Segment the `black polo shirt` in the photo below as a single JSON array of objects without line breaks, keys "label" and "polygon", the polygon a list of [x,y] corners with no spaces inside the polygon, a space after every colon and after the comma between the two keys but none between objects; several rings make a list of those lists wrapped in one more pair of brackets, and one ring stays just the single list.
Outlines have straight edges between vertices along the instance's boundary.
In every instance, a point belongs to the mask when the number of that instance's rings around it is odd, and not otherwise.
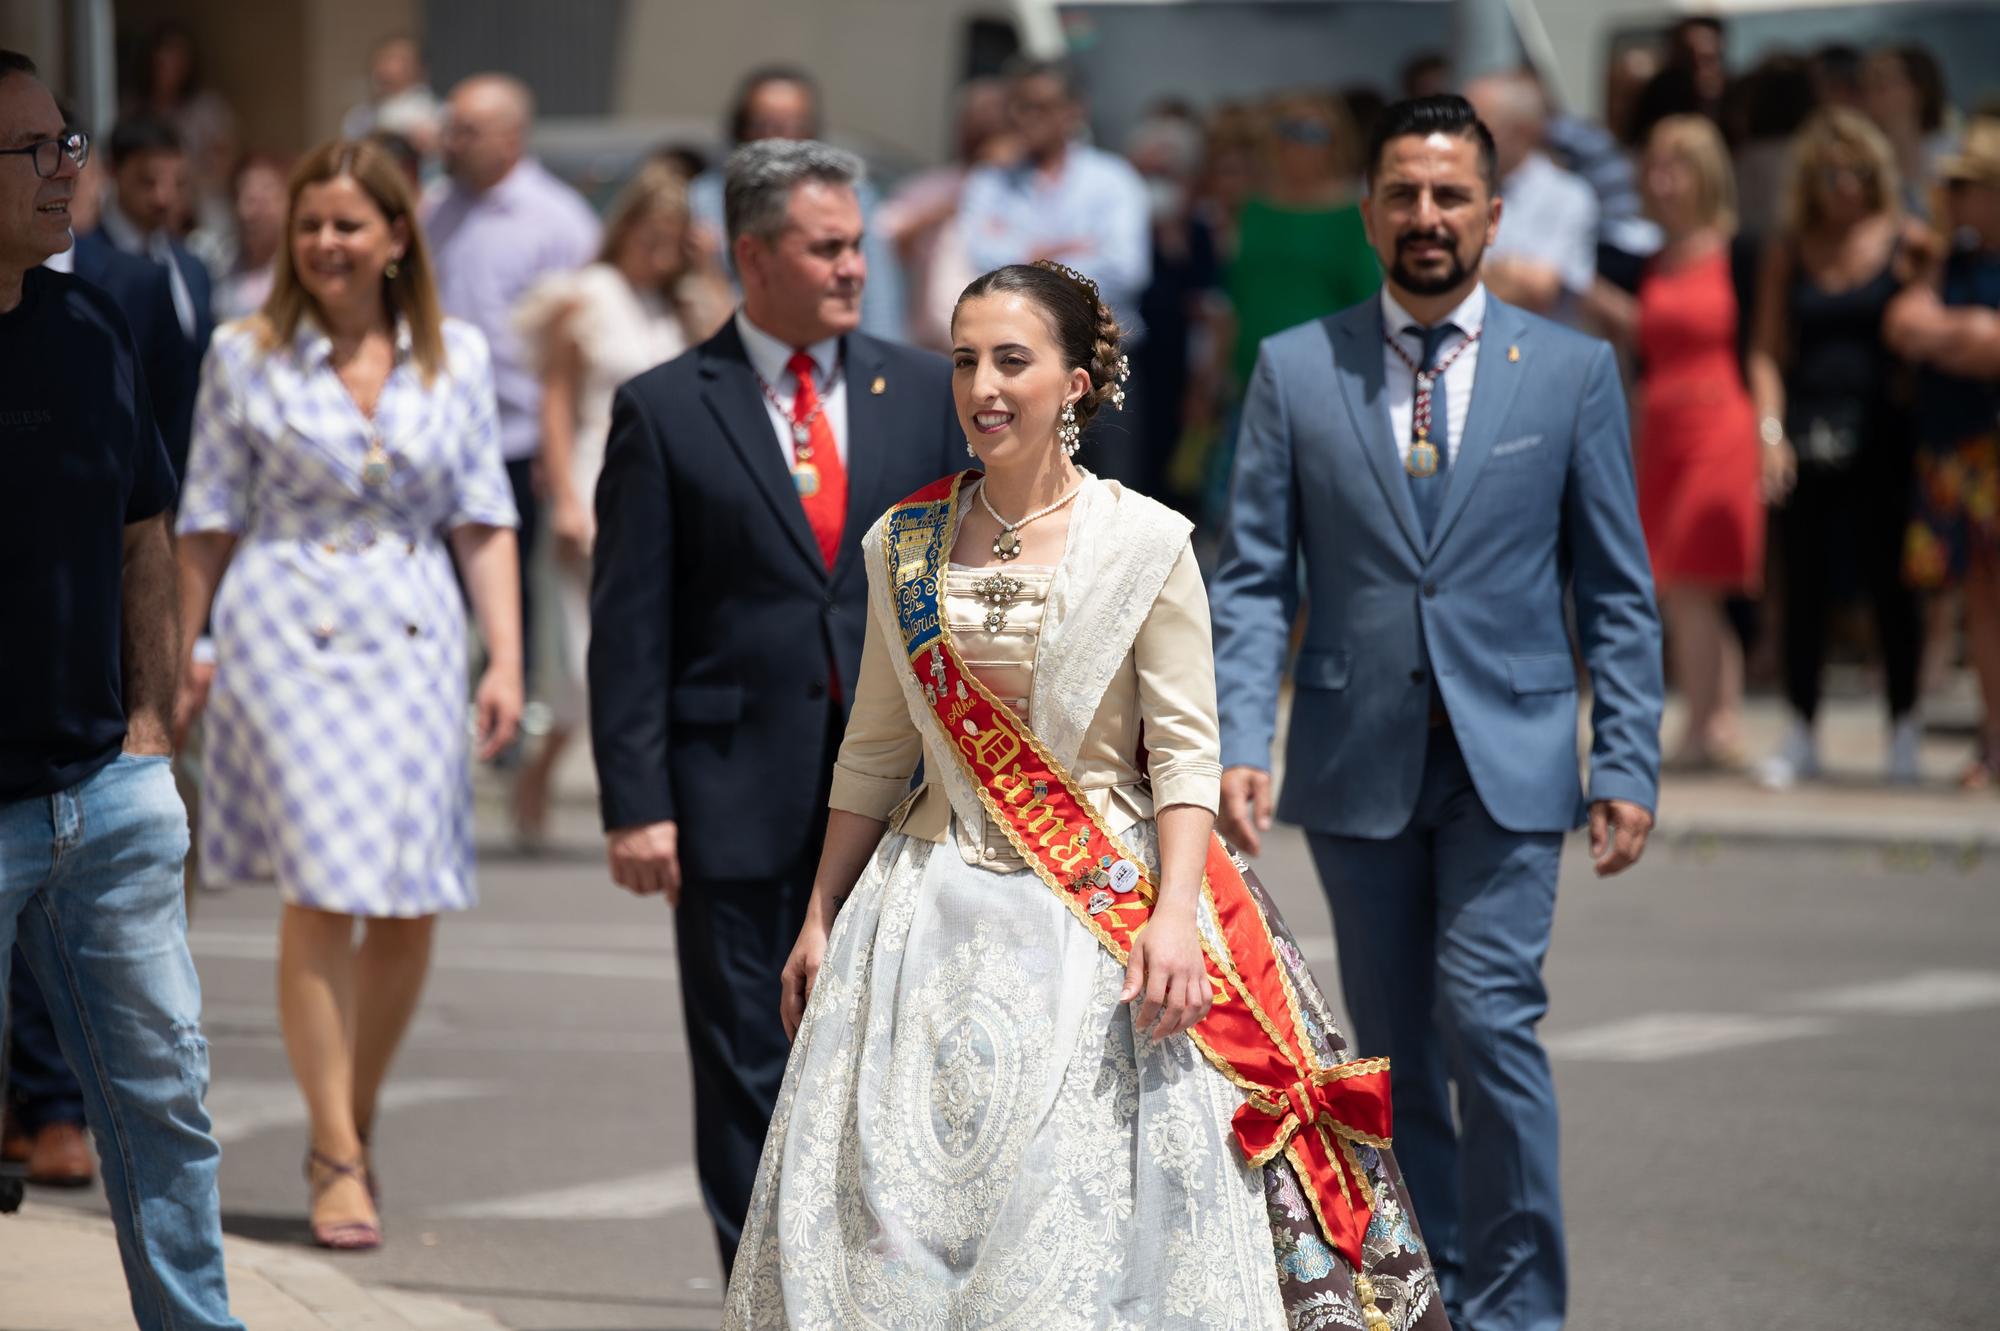
[{"label": "black polo shirt", "polygon": [[110,762],[121,749],[126,729],[121,662],[124,528],[167,511],[176,488],[127,325],[110,297],[87,282],[37,267],[26,271],[20,305],[0,316],[0,804],[46,795],[76,785]]}]

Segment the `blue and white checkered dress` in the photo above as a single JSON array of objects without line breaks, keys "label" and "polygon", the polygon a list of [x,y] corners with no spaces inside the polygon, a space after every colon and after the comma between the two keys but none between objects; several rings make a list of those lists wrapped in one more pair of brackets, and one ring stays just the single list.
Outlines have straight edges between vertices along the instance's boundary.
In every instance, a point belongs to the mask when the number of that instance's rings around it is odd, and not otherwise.
[{"label": "blue and white checkered dress", "polygon": [[[446,366],[426,385],[404,328],[372,422],[358,410],[329,361],[329,339],[307,320],[290,345],[266,352],[246,322],[218,330],[204,365],[177,529],[240,536],[212,610],[218,665],[206,715],[202,856],[212,882],[277,882],[290,903],[352,915],[412,917],[471,907],[476,897],[472,871],[465,611],[443,535],[460,524],[517,525],[517,514],[500,454],[489,352],[481,334],[467,323],[445,322]],[[386,484],[363,482],[363,455],[378,434],[392,459]]]}]

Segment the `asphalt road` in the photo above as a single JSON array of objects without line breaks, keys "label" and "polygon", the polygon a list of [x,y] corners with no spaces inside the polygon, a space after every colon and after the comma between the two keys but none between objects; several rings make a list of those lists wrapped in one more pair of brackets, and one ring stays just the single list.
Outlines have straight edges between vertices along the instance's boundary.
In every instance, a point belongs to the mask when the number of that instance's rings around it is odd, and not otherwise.
[{"label": "asphalt road", "polygon": [[[1554,1009],[1545,1027],[1563,1096],[1574,1327],[1586,1331],[1892,1326],[1917,1331],[2000,1326],[2000,1212],[1991,1204],[2000,1164],[1992,1107],[2000,1096],[2000,863],[1721,849],[1661,853],[1621,880],[1600,884],[1572,852],[1550,965]],[[519,1331],[714,1328],[721,1299],[718,1266],[692,1178],[689,1101],[668,912],[608,884],[583,810],[565,810],[566,851],[536,860],[487,856],[478,912],[446,922],[436,971],[377,1134],[389,1245],[379,1254],[339,1259],[358,1278],[434,1293],[488,1309]],[[205,983],[227,1225],[234,1233],[303,1243],[302,1123],[271,1009],[275,899],[243,892],[204,896],[191,935]],[[1330,928],[1299,837],[1281,832],[1259,866],[1331,992],[1336,992]],[[36,1193],[30,1204],[94,1204]]]}]

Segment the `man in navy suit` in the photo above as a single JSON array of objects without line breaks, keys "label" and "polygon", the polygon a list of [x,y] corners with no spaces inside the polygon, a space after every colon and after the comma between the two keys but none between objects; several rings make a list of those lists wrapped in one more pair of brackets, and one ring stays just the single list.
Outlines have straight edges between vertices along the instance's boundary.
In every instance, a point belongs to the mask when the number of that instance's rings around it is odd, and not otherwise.
[{"label": "man in navy suit", "polygon": [[97,231],[78,243],[85,252],[105,243],[128,254],[152,260],[167,269],[176,320],[199,362],[213,331],[213,283],[205,264],[174,236],[186,206],[187,161],[176,131],[164,120],[142,115],[122,121],[112,131],[110,150],[113,186]]},{"label": "man in navy suit", "polygon": [[[1380,297],[1265,340],[1245,405],[1228,530],[1214,596],[1224,775],[1224,833],[1253,854],[1270,823],[1273,726],[1302,554],[1312,611],[1298,658],[1280,818],[1304,825],[1333,912],[1343,990],[1360,1049],[1391,1057],[1397,1147],[1453,1324],[1462,1331],[1553,1331],[1563,1323],[1566,1289],[1554,1085],[1535,1029],[1547,1006],[1542,976],[1564,832],[1587,821],[1597,873],[1618,873],[1641,856],[1656,800],[1661,697],[1660,632],[1635,497],[1625,404],[1610,347],[1494,299],[1480,281],[1480,260],[1500,221],[1493,139],[1461,97],[1404,101],[1386,111],[1372,146],[1364,218],[1386,276]],[[1579,781],[1577,651],[1590,675],[1593,735],[1587,788]],[[1565,592],[1574,596],[1577,641],[1565,627]]]},{"label": "man in navy suit", "polygon": [[613,880],[637,894],[663,893],[675,912],[680,977],[694,1073],[698,1173],[726,1267],[732,1265],[763,1143],[789,1052],[779,1013],[780,972],[801,927],[824,832],[830,776],[858,669],[867,611],[860,536],[890,505],[965,463],[945,359],[857,332],[865,277],[859,159],[814,141],[764,140],[737,149],[726,169],[724,214],[745,299],[736,316],[708,341],[619,390],[596,505],[589,681],[593,741]]},{"label": "man in navy suit", "polygon": [[182,332],[174,305],[170,275],[163,265],[119,251],[98,232],[79,233],[71,250],[57,259],[67,262],[74,275],[107,291],[124,315],[140,353],[159,428],[178,477],[184,470],[202,352]]}]

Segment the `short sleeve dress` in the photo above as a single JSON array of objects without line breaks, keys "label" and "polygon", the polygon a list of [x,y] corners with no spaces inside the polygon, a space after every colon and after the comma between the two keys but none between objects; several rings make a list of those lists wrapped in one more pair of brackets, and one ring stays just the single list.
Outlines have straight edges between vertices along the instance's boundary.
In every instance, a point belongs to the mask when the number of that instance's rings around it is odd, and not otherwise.
[{"label": "short sleeve dress", "polygon": [[[211,882],[277,883],[289,903],[356,916],[416,917],[473,906],[465,603],[443,538],[466,524],[513,527],[518,519],[500,453],[489,353],[481,333],[458,320],[444,323],[445,363],[428,382],[414,358],[407,326],[399,330],[395,361],[371,420],[360,412],[333,369],[329,339],[307,320],[288,344],[266,350],[249,321],[219,329],[204,364],[178,531],[231,533],[239,538],[211,611],[218,665],[206,715],[202,858]],[[378,438],[389,455],[387,476],[367,477],[363,459]]]}]

